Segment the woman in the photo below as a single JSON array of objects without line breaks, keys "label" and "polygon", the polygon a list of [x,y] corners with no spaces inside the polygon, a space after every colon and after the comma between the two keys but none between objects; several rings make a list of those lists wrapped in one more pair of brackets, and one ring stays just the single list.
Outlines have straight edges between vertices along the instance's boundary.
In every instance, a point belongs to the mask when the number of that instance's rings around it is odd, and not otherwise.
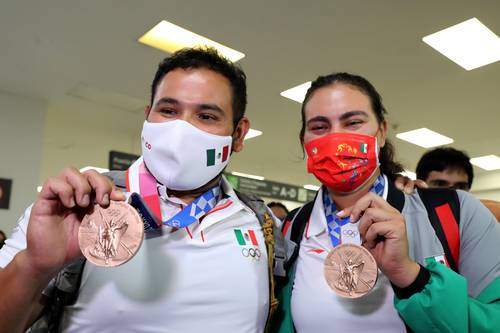
[{"label": "woman", "polygon": [[326,332],[401,332],[408,330],[419,332],[483,332],[500,331],[500,227],[488,210],[473,197],[462,191],[457,192],[460,204],[459,231],[460,258],[456,260],[459,274],[437,261],[447,262],[444,258],[444,250],[429,221],[426,209],[418,193],[404,195],[391,185],[395,175],[403,169],[392,161],[392,148],[386,139],[387,123],[380,95],[365,78],[347,73],[337,73],[317,78],[307,93],[302,106],[302,126],[300,137],[308,156],[308,171],[314,174],[323,185],[308,213],[292,212],[290,216],[308,215],[284,224],[283,231],[288,239],[299,229],[298,246],[289,266],[288,278],[281,286],[277,325],[273,332],[321,333]]}]

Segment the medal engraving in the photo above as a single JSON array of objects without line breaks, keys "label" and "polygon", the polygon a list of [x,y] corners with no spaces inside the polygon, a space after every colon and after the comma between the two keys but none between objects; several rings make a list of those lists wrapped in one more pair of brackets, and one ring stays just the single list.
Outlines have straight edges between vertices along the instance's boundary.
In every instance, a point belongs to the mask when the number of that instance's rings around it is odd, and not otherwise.
[{"label": "medal engraving", "polygon": [[371,254],[364,247],[352,244],[344,244],[334,248],[328,255],[325,262],[324,272],[326,280],[331,289],[340,296],[350,298],[358,298],[363,296],[369,292],[374,286],[377,280],[378,271],[376,262]]},{"label": "medal engraving", "polygon": [[144,232],[143,223],[136,210],[131,206],[123,202],[119,202],[111,201],[109,208],[103,208],[99,205],[95,205],[92,213],[86,215],[83,219],[79,229],[79,242],[80,248],[83,254],[89,261],[98,266],[105,267],[113,267],[123,264],[132,258],[136,253],[142,243]]}]

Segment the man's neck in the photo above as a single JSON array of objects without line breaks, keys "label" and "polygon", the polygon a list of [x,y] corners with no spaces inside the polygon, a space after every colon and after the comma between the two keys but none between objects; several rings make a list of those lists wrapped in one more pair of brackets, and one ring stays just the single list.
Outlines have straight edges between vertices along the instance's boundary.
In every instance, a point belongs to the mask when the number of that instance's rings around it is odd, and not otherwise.
[{"label": "man's neck", "polygon": [[168,195],[171,196],[175,197],[181,200],[185,203],[188,204],[192,203],[195,199],[216,185],[220,182],[222,176],[220,174],[208,183],[204,185],[203,186],[193,190],[184,191],[180,191],[168,189],[167,190]]},{"label": "man's neck", "polygon": [[328,190],[330,197],[334,202],[338,211],[353,206],[358,200],[369,192],[372,186],[375,182],[380,173],[379,169],[367,182],[354,192],[346,193],[336,192],[328,187]]}]

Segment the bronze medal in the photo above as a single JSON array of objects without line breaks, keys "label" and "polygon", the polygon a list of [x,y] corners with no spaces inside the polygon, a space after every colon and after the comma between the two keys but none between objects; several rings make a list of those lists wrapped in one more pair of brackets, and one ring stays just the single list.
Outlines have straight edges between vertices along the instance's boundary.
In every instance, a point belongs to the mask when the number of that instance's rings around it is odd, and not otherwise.
[{"label": "bronze medal", "polygon": [[135,209],[127,203],[118,201],[111,201],[109,208],[103,208],[96,204],[92,212],[84,217],[79,229],[79,245],[82,252],[86,259],[96,265],[102,267],[113,267],[121,265],[125,263],[135,255],[141,246],[144,235],[144,230],[142,221]]},{"label": "bronze medal", "polygon": [[324,271],[325,277],[328,284],[337,295],[349,298],[358,298],[367,294],[374,286],[377,280],[378,272],[376,261],[367,249],[361,246],[353,244],[343,244],[334,248],[328,255],[325,262]]}]

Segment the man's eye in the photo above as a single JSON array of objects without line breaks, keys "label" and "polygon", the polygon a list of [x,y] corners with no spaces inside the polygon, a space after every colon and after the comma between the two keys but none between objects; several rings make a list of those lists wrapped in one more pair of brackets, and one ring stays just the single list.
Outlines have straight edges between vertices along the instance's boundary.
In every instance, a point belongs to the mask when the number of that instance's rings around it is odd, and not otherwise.
[{"label": "man's eye", "polygon": [[169,115],[171,114],[175,114],[176,111],[172,109],[162,109],[159,111],[163,114],[167,114]]},{"label": "man's eye", "polygon": [[214,115],[210,114],[200,114],[199,117],[200,119],[205,120],[216,120],[216,117]]},{"label": "man's eye", "polygon": [[449,183],[447,181],[441,180],[436,180],[432,181],[432,184],[437,187],[449,187]]}]

